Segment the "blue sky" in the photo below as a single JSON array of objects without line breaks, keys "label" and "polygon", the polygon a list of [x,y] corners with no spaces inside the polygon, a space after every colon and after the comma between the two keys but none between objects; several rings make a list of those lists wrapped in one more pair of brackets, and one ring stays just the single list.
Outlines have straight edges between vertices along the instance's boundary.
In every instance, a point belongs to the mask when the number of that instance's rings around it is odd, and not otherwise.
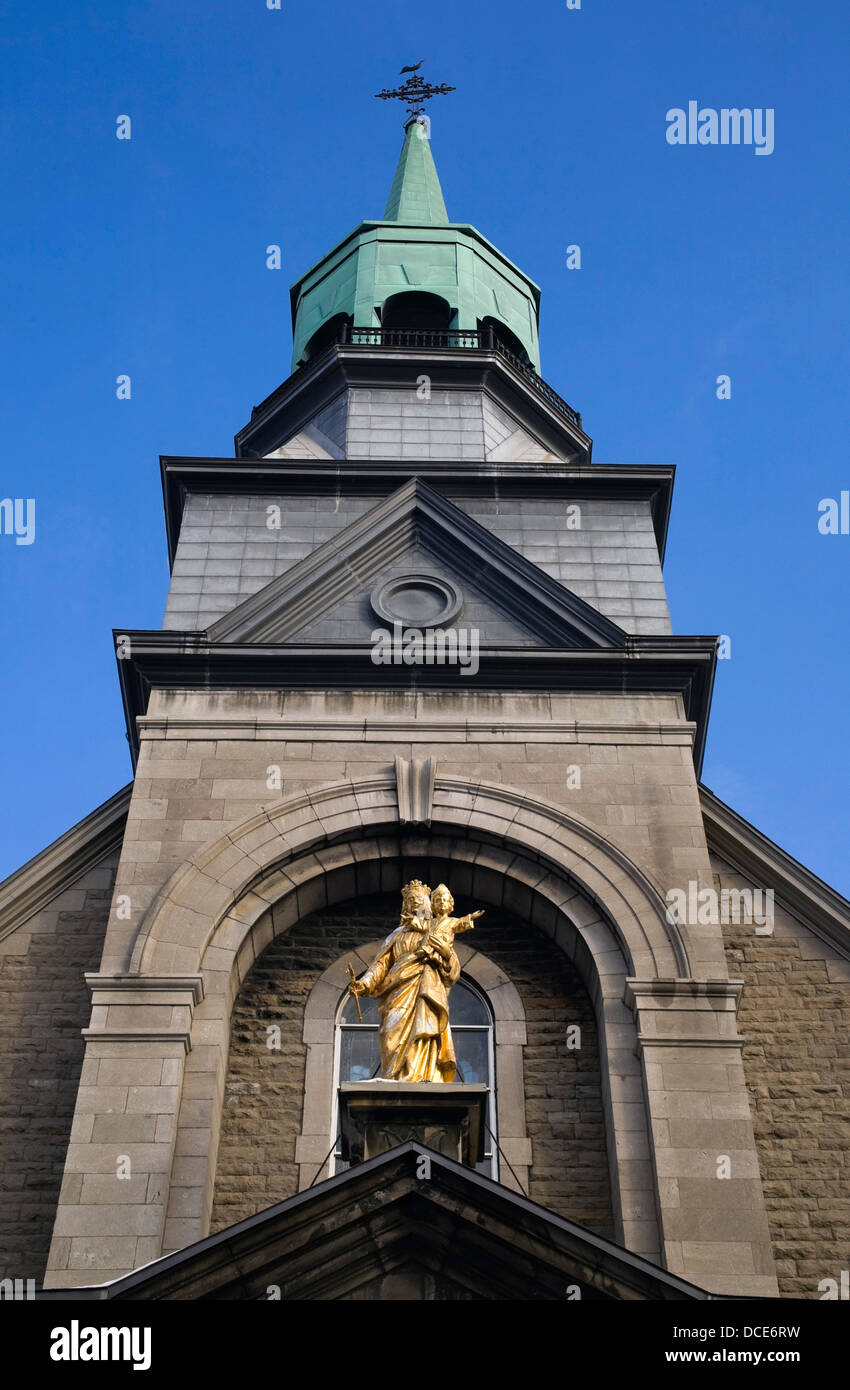
[{"label": "blue sky", "polygon": [[[0,874],[7,874],[123,785],[131,776],[110,630],[160,626],[168,581],[157,455],[227,455],[252,406],[289,375],[288,284],[362,218],[381,216],[402,138],[400,112],[371,98],[406,63],[426,58],[425,74],[459,89],[433,103],[433,148],[451,218],[474,224],[542,286],[542,360],[545,378],[582,413],[599,463],[675,463],[678,468],[666,577],[676,631],[730,634],[732,658],[720,664],[703,779],[747,818],[847,895],[850,746],[846,733],[850,536],[821,536],[817,502],[848,488],[847,79],[850,16],[845,1],[584,0],[578,12],[559,0],[400,4],[395,0],[284,2],[276,12],[262,0],[78,3],[7,10],[0,45],[4,206],[2,258],[6,310],[0,327],[4,436],[0,496],[36,498],[36,543],[25,547],[0,534],[0,642],[3,655]],[[667,145],[665,113],[694,99],[703,107],[761,107],[775,110],[775,150]],[[265,268],[267,244],[283,246],[282,272]],[[115,139],[118,115],[132,116],[132,141]],[[132,400],[115,399],[118,374],[132,376]],[[582,246],[582,270],[566,270],[567,245]],[[731,376],[732,399],[716,400],[716,377]]]}]

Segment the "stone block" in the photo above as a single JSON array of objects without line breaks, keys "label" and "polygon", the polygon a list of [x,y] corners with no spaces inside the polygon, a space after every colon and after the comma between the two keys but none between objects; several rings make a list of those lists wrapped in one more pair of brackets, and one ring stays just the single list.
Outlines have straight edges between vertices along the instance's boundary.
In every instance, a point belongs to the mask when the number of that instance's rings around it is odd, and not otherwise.
[{"label": "stone block", "polygon": [[[156,1125],[155,1117],[141,1114],[122,1114],[98,1114],[93,1116],[93,1126],[88,1137],[93,1144],[112,1144],[117,1147],[129,1143],[146,1143],[154,1141]],[[80,1140],[73,1141],[81,1144],[88,1141]]]},{"label": "stone block", "polygon": [[136,1237],[132,1235],[123,1237],[87,1235],[79,1238],[72,1238],[68,1266],[69,1279],[62,1286],[67,1287],[90,1281],[80,1278],[81,1272],[98,1270],[99,1282],[112,1277],[117,1277],[133,1268],[136,1249]]},{"label": "stone block", "polygon": [[63,1206],[58,1209],[54,1230],[58,1236],[72,1238],[72,1262],[74,1258],[73,1245],[75,1237],[95,1238],[99,1237],[114,1238],[115,1231],[120,1231],[124,1239],[130,1236],[155,1236],[161,1230],[164,1218],[164,1209],[144,1204],[132,1204],[124,1202],[119,1205]]},{"label": "stone block", "polygon": [[175,1086],[130,1086],[127,1100],[127,1113],[141,1113],[148,1114],[173,1113],[177,1105],[179,1097],[179,1088]]},{"label": "stone block", "polygon": [[167,1172],[170,1168],[171,1146],[167,1144],[139,1143],[135,1142],[121,1143],[117,1141],[109,1144],[95,1143],[82,1145],[70,1144],[66,1155],[66,1171],[87,1174],[115,1174],[117,1154],[126,1154],[130,1160],[132,1172]]},{"label": "stone block", "polygon": [[82,1086],[78,1089],[76,1107],[77,1113],[98,1115],[120,1113],[126,1112],[128,1090],[126,1086],[98,1086]]},{"label": "stone block", "polygon": [[120,1178],[116,1175],[90,1174],[76,1175],[80,1182],[80,1192],[74,1200],[85,1206],[101,1205],[109,1207],[121,1206],[125,1204],[145,1203],[148,1184],[148,1174],[131,1175],[127,1178]]},{"label": "stone block", "polygon": [[734,1274],[751,1274],[755,1273],[752,1247],[748,1242],[706,1241],[682,1241],[682,1255],[684,1267],[690,1278],[698,1283],[701,1276],[719,1275],[725,1279]]},{"label": "stone block", "polygon": [[[98,1060],[98,1087],[158,1087],[162,1076],[163,1062],[158,1059],[104,1059]],[[134,1110],[134,1105],[127,1105],[128,1110]]]}]

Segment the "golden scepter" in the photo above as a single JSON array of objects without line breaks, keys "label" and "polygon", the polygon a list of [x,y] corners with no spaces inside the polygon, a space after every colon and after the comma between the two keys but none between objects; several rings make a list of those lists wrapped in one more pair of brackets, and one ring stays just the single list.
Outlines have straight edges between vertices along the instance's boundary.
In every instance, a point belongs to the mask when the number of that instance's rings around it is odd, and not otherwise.
[{"label": "golden scepter", "polygon": [[[358,995],[352,992],[352,997],[354,998],[359,1021],[362,1025],[363,1021],[362,1014]],[[356,976],[351,964],[348,963],[347,967],[352,983],[356,982]],[[349,985],[350,993],[351,989]]]}]

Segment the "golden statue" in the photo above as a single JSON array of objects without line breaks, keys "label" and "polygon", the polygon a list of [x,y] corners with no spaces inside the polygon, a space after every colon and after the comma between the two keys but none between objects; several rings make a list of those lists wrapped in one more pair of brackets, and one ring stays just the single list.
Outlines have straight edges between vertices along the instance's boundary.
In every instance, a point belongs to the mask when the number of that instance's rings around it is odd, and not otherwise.
[{"label": "golden statue", "polygon": [[400,925],[385,941],[379,954],[359,980],[352,979],[349,988],[353,996],[368,994],[378,1001],[380,1021],[381,1080],[409,1082],[453,1082],[457,1064],[449,1024],[448,994],[460,975],[460,964],[453,945],[455,935],[470,930],[483,909],[460,918],[451,917],[455,899],[443,883],[433,891],[416,879],[403,887]]}]

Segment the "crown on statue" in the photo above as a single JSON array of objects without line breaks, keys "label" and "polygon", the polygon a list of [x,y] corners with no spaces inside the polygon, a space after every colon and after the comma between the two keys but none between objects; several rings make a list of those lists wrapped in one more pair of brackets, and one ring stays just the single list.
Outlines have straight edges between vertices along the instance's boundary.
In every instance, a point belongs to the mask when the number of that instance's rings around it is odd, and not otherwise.
[{"label": "crown on statue", "polygon": [[431,890],[427,885],[418,880],[412,880],[401,889],[403,909],[407,911],[409,906],[422,899],[423,896],[430,899]]}]

